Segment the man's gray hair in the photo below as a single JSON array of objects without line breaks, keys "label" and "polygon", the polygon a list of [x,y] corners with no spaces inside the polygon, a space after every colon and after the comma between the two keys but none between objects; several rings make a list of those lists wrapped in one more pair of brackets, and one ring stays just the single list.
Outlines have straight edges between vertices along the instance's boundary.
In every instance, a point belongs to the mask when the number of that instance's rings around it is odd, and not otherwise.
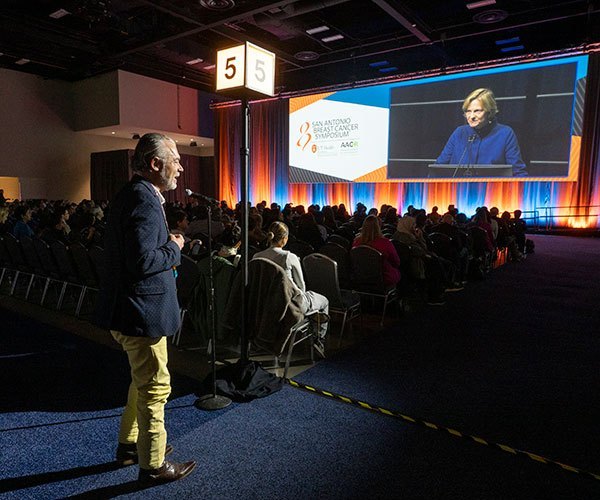
[{"label": "man's gray hair", "polygon": [[151,161],[154,157],[158,157],[162,160],[166,162],[168,153],[167,142],[174,142],[172,139],[165,135],[158,133],[147,133],[140,138],[133,155],[131,162],[133,172],[144,172],[150,170]]}]

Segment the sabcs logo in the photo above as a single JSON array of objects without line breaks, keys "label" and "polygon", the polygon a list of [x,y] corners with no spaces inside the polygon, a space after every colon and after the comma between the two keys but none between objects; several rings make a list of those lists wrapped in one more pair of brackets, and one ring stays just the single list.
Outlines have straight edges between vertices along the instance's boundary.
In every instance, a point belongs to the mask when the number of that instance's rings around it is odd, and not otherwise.
[{"label": "sabcs logo", "polygon": [[312,140],[312,135],[309,131],[310,127],[310,122],[307,121],[302,124],[299,129],[301,135],[297,141],[296,145],[301,148],[303,152],[306,147]]}]

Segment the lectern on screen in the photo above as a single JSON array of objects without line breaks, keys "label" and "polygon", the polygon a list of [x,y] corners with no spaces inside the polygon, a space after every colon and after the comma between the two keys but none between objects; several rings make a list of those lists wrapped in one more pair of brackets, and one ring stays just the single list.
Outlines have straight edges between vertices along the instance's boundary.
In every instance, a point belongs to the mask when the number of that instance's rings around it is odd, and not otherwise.
[{"label": "lectern on screen", "polygon": [[475,164],[471,165],[457,164],[430,164],[428,167],[428,178],[484,178],[509,177],[513,177],[513,169],[512,165],[503,165]]}]

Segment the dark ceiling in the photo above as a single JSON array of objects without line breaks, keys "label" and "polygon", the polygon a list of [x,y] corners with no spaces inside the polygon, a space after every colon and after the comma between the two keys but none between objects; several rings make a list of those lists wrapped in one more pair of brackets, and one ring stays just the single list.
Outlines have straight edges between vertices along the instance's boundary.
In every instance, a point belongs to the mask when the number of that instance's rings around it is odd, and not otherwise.
[{"label": "dark ceiling", "polygon": [[473,0],[292,0],[270,1],[231,0],[2,0],[0,10],[0,66],[47,77],[73,81],[116,69],[121,69],[208,91],[214,91],[215,51],[248,40],[277,53],[276,90],[287,92],[488,61],[592,45],[600,41],[600,1],[502,0],[479,1]]}]

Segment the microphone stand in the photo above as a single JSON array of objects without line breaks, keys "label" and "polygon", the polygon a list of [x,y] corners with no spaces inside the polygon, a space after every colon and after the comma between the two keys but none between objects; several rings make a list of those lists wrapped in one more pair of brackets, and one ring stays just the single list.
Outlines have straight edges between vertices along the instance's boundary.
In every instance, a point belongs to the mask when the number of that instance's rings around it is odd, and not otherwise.
[{"label": "microphone stand", "polygon": [[476,138],[476,137],[475,133],[468,138],[468,144],[467,146],[468,150],[467,157],[467,164],[465,172],[465,177],[472,177],[474,172],[474,170],[472,167],[472,163],[471,161],[473,144]]},{"label": "microphone stand", "polygon": [[461,167],[462,162],[464,157],[468,150],[469,156],[467,160],[466,170],[465,177],[468,177],[469,168],[470,162],[471,150],[472,144],[475,139],[475,135],[468,136],[467,144],[464,149],[459,160],[453,173],[452,178],[456,177],[458,171]]},{"label": "microphone stand", "polygon": [[216,355],[215,300],[212,247],[212,208],[210,203],[207,204],[208,220],[208,243],[209,265],[209,308],[210,314],[211,336],[209,343],[211,354],[211,360],[212,368],[211,372],[212,380],[212,393],[206,394],[201,396],[195,401],[194,405],[199,409],[212,411],[224,408],[230,405],[232,400],[225,396],[216,394]]}]

